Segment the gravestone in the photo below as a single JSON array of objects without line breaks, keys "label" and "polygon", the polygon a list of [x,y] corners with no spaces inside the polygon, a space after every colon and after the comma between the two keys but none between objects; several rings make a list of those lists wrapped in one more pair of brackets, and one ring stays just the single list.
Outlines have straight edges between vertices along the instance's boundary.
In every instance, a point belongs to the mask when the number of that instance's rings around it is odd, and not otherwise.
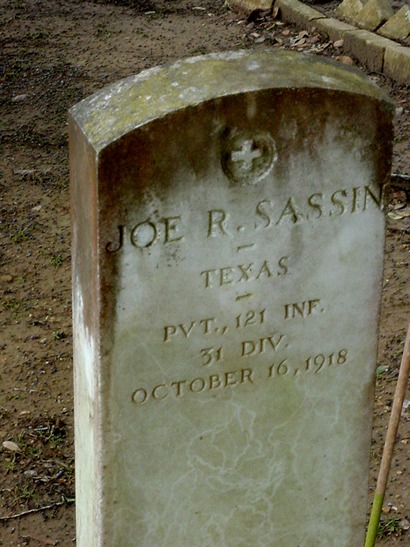
[{"label": "gravestone", "polygon": [[360,73],[317,58],[286,52],[228,52],[188,59],[164,68],[155,68],[119,82],[82,101],[71,110],[70,125],[73,226],[73,270],[77,501],[77,545],[82,546],[316,546],[359,547],[364,539],[373,394],[384,241],[383,190],[390,170],[392,105],[382,91]]}]

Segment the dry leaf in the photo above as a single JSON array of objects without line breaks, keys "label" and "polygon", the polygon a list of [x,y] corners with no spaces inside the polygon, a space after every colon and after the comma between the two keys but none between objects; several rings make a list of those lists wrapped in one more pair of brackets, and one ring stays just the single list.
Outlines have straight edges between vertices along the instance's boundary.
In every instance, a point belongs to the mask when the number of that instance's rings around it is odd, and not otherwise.
[{"label": "dry leaf", "polygon": [[333,44],[334,47],[337,48],[342,48],[344,44],[344,40],[342,39],[335,41]]},{"label": "dry leaf", "polygon": [[390,218],[394,220],[400,220],[406,216],[401,214],[399,215],[393,212],[388,212],[387,215]]}]

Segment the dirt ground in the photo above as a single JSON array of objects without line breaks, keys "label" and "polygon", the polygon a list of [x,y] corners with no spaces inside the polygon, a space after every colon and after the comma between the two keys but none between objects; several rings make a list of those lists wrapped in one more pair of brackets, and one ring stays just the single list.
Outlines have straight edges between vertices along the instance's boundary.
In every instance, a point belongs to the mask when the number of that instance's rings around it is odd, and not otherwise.
[{"label": "dirt ground", "polygon": [[[295,29],[266,13],[247,18],[229,10],[222,0],[112,0],[0,0],[1,40],[1,77],[0,256],[0,322],[1,326],[0,411],[0,546],[49,545],[70,546],[75,542],[70,249],[70,219],[67,126],[67,110],[78,101],[108,84],[149,67],[204,53],[243,48],[287,48],[335,58],[347,64],[355,62],[344,55],[340,45],[328,43],[316,34]],[[374,418],[375,422],[371,455],[369,501],[374,487],[409,315],[409,276],[410,186],[408,177],[397,176],[392,179],[392,192],[388,210],[388,228]],[[410,544],[410,396],[408,392],[400,428],[384,507],[382,534],[377,545]],[[372,78],[391,95],[397,106],[393,172],[399,175],[410,175],[410,99],[408,90],[378,74],[371,74]]]}]

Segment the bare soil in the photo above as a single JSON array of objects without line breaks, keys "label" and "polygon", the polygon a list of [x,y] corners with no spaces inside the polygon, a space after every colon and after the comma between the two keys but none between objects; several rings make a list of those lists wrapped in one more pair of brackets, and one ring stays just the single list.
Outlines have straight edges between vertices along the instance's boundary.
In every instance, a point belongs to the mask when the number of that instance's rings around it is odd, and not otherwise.
[{"label": "bare soil", "polygon": [[[75,541],[70,243],[70,216],[66,111],[78,101],[108,84],[152,66],[199,54],[243,48],[284,48],[333,57],[347,64],[355,63],[338,47],[323,40],[314,32],[302,32],[263,12],[247,18],[226,8],[222,0],[94,0],[0,0],[1,38],[1,83],[0,250],[0,323],[1,327],[0,410],[0,546],[72,545]],[[374,488],[409,316],[409,185],[403,177],[393,177],[388,222],[380,341],[374,415],[375,419],[369,479],[369,501]],[[408,393],[399,433],[384,507],[382,536],[377,545],[410,544],[410,413]],[[408,90],[379,74],[370,75],[395,100],[397,107],[393,170],[400,175],[409,175],[410,101]]]}]

